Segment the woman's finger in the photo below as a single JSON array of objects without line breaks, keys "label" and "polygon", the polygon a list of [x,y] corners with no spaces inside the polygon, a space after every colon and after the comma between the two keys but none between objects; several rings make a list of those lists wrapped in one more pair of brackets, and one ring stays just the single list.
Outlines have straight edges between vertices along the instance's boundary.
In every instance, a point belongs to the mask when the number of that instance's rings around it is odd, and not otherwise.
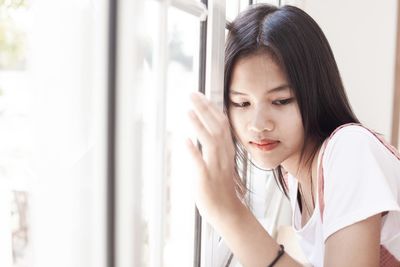
[{"label": "woman's finger", "polygon": [[207,100],[205,96],[200,93],[191,93],[191,98],[193,105],[194,110],[197,116],[201,122],[210,134],[211,136],[215,136],[218,137],[221,132],[221,127],[220,122],[212,107],[211,102]]},{"label": "woman's finger", "polygon": [[209,101],[210,109],[210,110],[214,115],[218,122],[225,122],[225,120],[227,117],[222,110],[218,107],[217,103],[214,102],[210,100],[206,100]]},{"label": "woman's finger", "polygon": [[214,116],[218,122],[219,125],[222,130],[222,132],[224,135],[224,140],[230,140],[231,138],[230,129],[230,125],[229,120],[226,114],[218,108],[216,104],[210,101],[210,110],[214,115]]},{"label": "woman's finger", "polygon": [[200,120],[197,115],[194,111],[190,111],[189,110],[188,115],[190,119],[190,122],[192,125],[194,129],[194,131],[202,146],[206,146],[208,147],[212,145],[213,141],[212,137],[208,131]]},{"label": "woman's finger", "polygon": [[213,102],[209,101],[210,113],[211,111],[218,122],[220,130],[221,128],[220,139],[220,143],[224,143],[224,147],[225,151],[221,153],[220,158],[221,164],[224,164],[225,161],[229,161],[232,159],[232,155],[234,152],[234,147],[231,133],[231,129],[230,125],[229,120],[226,114],[219,110],[218,106]]},{"label": "woman's finger", "polygon": [[194,145],[192,141],[188,138],[186,141],[186,146],[188,149],[190,153],[189,153],[195,164],[195,166],[200,173],[199,172],[199,177],[206,177],[208,176],[207,169],[201,154],[198,148]]},{"label": "woman's finger", "polygon": [[217,149],[219,148],[218,140],[207,131],[204,126],[201,122],[198,117],[194,112],[190,111],[189,114],[190,119],[196,133],[198,139],[202,146],[203,158],[208,168],[216,168],[219,164],[220,158],[222,158],[221,151]]},{"label": "woman's finger", "polygon": [[203,123],[199,115],[203,114],[202,118],[205,120],[207,117],[210,121],[206,122],[209,126],[207,130],[208,134],[199,129],[199,137],[200,142],[203,146],[203,153],[206,163],[211,166],[211,164],[219,169],[224,169],[231,165],[231,162],[234,157],[234,150],[229,122],[227,116],[221,111],[219,111],[217,106],[213,103],[205,98],[205,96],[201,94],[194,94],[193,97],[195,102],[202,102],[204,106],[208,108],[206,112],[195,112],[195,115],[198,119],[197,123],[198,125],[198,129],[205,128],[207,127],[205,125],[201,126]]},{"label": "woman's finger", "polygon": [[[209,100],[203,95],[201,93],[201,96],[207,104],[208,110],[215,121],[216,125],[217,125],[215,130],[212,134],[212,135],[223,139],[224,140],[230,141],[232,137],[230,134],[230,124],[227,115],[221,110],[219,108],[216,103],[213,102]],[[229,131],[226,130],[229,129]]]}]

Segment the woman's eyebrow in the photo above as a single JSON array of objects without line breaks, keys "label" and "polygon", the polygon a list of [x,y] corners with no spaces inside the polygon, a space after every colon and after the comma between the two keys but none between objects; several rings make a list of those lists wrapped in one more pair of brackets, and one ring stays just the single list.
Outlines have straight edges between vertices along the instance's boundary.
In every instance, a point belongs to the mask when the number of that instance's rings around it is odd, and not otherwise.
[{"label": "woman's eyebrow", "polygon": [[[287,84],[283,84],[285,85],[281,85],[277,87],[271,89],[265,92],[265,94],[269,94],[281,91],[290,90],[290,86]],[[242,92],[236,91],[232,89],[230,90],[230,94],[235,95],[248,95]]]}]

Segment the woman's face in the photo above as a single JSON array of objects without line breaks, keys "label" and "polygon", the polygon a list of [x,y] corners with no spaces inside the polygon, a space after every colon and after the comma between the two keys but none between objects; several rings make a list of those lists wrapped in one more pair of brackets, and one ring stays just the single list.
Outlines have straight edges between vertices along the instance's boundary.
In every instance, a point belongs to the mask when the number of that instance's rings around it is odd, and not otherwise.
[{"label": "woman's face", "polygon": [[301,116],[298,105],[285,74],[279,66],[275,62],[269,54],[265,53],[258,53],[238,60],[233,68],[229,94],[230,103],[229,106],[229,116],[236,136],[245,148],[251,155],[252,161],[261,168],[266,169],[276,168],[280,163],[286,168],[285,163],[289,168],[297,167],[301,149],[303,144],[304,133]]}]

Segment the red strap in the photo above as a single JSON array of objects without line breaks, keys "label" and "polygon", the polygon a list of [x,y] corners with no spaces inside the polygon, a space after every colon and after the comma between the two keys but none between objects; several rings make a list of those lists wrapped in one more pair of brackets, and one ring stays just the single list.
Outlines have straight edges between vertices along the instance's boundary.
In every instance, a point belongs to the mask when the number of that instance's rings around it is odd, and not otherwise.
[{"label": "red strap", "polygon": [[380,248],[380,267],[400,267],[400,263],[385,247],[381,245]]}]

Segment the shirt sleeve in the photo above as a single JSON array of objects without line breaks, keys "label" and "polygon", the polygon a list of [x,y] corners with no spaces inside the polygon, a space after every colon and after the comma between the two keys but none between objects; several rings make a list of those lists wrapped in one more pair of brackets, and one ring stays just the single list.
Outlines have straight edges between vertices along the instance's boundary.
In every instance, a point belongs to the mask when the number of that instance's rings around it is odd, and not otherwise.
[{"label": "shirt sleeve", "polygon": [[323,162],[324,170],[324,196],[325,208],[323,216],[323,228],[324,242],[332,234],[341,229],[379,213],[386,211],[396,210],[400,211],[400,208],[397,202],[399,191],[398,180],[396,183],[396,175],[399,176],[399,160],[371,133],[367,130],[359,126],[351,126],[339,130],[332,138],[327,145]]}]

